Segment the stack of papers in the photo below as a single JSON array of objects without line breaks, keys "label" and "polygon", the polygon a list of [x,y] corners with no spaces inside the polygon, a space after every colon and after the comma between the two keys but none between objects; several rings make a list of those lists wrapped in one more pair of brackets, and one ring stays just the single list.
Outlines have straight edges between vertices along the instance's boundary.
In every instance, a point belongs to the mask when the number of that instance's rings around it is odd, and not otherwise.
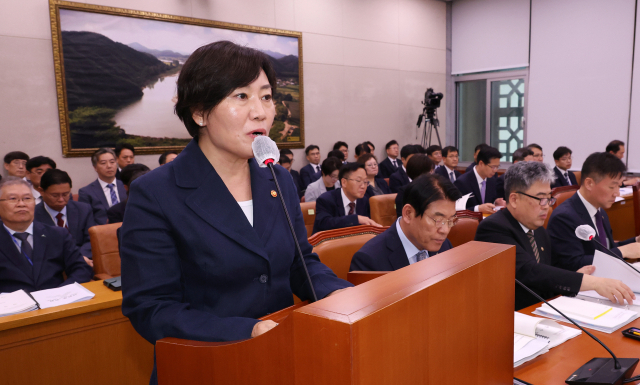
[{"label": "stack of papers", "polygon": [[32,292],[31,294],[38,303],[41,309],[64,305],[76,302],[88,300],[94,297],[96,295],[78,283],[74,283],[62,287],[38,291]]},{"label": "stack of papers", "polygon": [[[586,301],[580,299],[565,297],[560,297],[548,302],[569,317],[580,326],[607,333],[611,333],[619,329],[625,325],[638,318],[638,312]],[[546,304],[542,305],[532,313],[568,323],[570,321],[567,320]]]},{"label": "stack of papers", "polygon": [[466,210],[466,205],[469,198],[471,197],[472,193],[470,193],[463,196],[459,199],[456,201],[455,205],[456,211],[459,211]]},{"label": "stack of papers", "polygon": [[0,294],[0,316],[7,316],[26,312],[37,309],[38,307],[37,303],[23,290],[19,290],[11,293]]},{"label": "stack of papers", "polygon": [[[621,281],[627,285],[633,292],[640,293],[640,274],[623,261],[606,254],[596,249],[592,265],[596,268],[592,276],[616,279]],[[637,263],[632,265],[640,271]]]},{"label": "stack of papers", "polygon": [[587,301],[591,302],[598,303],[608,306],[634,311],[640,313],[640,294],[636,292],[636,298],[630,306],[625,300],[624,304],[614,303],[607,298],[599,294],[594,290],[589,291],[585,291],[579,292],[576,298]]},{"label": "stack of papers", "polygon": [[536,317],[532,317],[521,313],[515,312],[514,317],[514,368],[538,356],[547,352],[552,348],[557,346],[564,342],[583,333],[578,329],[563,326],[554,321]]}]

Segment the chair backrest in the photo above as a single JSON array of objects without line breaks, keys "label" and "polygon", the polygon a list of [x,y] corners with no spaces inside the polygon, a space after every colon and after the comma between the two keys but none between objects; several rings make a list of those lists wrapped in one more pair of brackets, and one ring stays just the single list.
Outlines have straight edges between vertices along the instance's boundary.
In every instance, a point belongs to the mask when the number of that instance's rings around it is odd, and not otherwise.
[{"label": "chair backrest", "polygon": [[303,203],[307,200],[306,199],[304,195],[301,197],[301,198],[300,202]]},{"label": "chair backrest", "polygon": [[500,169],[496,171],[498,172],[497,173],[498,177],[504,175],[506,173],[507,169]]},{"label": "chair backrest", "polygon": [[313,247],[313,251],[318,254],[320,261],[330,268],[339,278],[347,280],[351,261],[354,255],[366,242],[387,229],[387,227],[361,226],[350,227],[319,232],[313,235],[309,240]]},{"label": "chair backrest", "polygon": [[316,202],[314,201],[312,202],[301,202],[300,207],[301,205],[301,210],[303,215],[305,226],[307,230],[307,237],[311,236],[313,229],[316,214],[315,210],[316,206]]},{"label": "chair backrest", "polygon": [[384,178],[384,179],[388,186],[390,178]]},{"label": "chair backrest", "polygon": [[483,217],[482,213],[465,210],[455,212],[459,219],[458,222],[450,231],[447,237],[454,248],[463,244],[474,240],[476,231],[479,224]]},{"label": "chair backrest", "polygon": [[73,200],[77,202],[79,199],[79,194],[75,193],[77,194],[72,194],[72,196]]},{"label": "chair backrest", "polygon": [[543,226],[546,230],[548,223],[548,222],[550,218],[553,211],[553,207],[549,207],[549,212],[548,210],[547,216],[544,222]]},{"label": "chair backrest", "polygon": [[100,279],[109,278],[104,275],[112,277],[120,276],[121,262],[120,264],[119,244],[117,236],[117,229],[121,227],[122,223],[115,223],[113,224],[100,225],[89,228],[89,232],[93,258],[94,268],[94,272],[96,276],[100,275]]},{"label": "chair backrest", "polygon": [[557,199],[555,204],[553,206],[554,210],[556,208],[566,200],[575,194],[575,192],[580,188],[576,184],[571,186],[564,186],[555,188],[551,190],[551,195]]},{"label": "chair backrest", "polygon": [[466,171],[466,167],[460,166],[458,166],[454,169],[457,171],[461,173],[462,174],[464,174]]},{"label": "chair backrest", "polygon": [[632,186],[633,190],[633,202],[634,214],[635,230],[635,234],[636,236],[640,235],[640,193],[639,184],[637,183]]},{"label": "chair backrest", "polygon": [[369,197],[371,219],[382,226],[391,226],[396,221],[397,217],[395,203],[395,201],[397,194],[386,194]]},{"label": "chair backrest", "polygon": [[576,178],[578,185],[582,184],[581,183],[581,171],[574,171],[574,174]]}]

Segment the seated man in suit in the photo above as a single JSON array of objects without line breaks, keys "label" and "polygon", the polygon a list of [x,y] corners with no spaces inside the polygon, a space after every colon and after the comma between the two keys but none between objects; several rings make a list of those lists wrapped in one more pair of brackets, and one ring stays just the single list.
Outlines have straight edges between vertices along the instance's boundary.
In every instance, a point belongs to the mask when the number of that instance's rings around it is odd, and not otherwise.
[{"label": "seated man in suit", "polygon": [[379,172],[378,176],[382,178],[388,178],[402,165],[402,161],[398,159],[400,150],[399,151],[399,146],[396,140],[392,140],[385,145],[387,156],[379,165]]},{"label": "seated man in suit", "polygon": [[91,205],[96,223],[102,225],[107,223],[107,216],[106,212],[110,207],[126,198],[126,191],[122,182],[114,177],[117,169],[116,156],[114,151],[108,148],[101,148],[94,153],[91,158],[92,164],[98,176],[96,180],[88,185],[79,189],[79,201],[87,203]]},{"label": "seated man in suit", "polygon": [[[512,160],[513,164],[523,161],[533,161],[533,152],[527,148],[523,147],[516,150],[512,155]],[[504,185],[504,175],[501,176],[496,179],[496,187],[497,197],[503,199],[505,198]]]},{"label": "seated man in suit", "polygon": [[121,180],[123,182],[127,195],[122,201],[114,205],[107,210],[108,223],[119,223],[123,221],[131,183],[137,178],[149,172],[150,170],[146,165],[134,163],[126,166],[122,169]]},{"label": "seated man in suit", "polygon": [[401,152],[400,150],[401,161],[400,165],[396,171],[389,177],[389,186],[392,193],[398,193],[400,188],[410,183],[411,181],[407,175],[405,166],[411,157],[416,154],[420,154],[424,152],[422,146],[418,145],[409,144],[402,147]]},{"label": "seated man in suit", "polygon": [[298,191],[298,196],[301,198],[304,194],[304,190],[302,187],[302,180],[299,172],[293,169],[292,166],[294,162],[294,156],[293,152],[289,149],[280,149],[280,155],[288,157],[290,161],[290,165],[288,169],[293,179],[295,184]]},{"label": "seated man in suit", "polygon": [[[308,186],[304,194],[305,202],[312,202],[317,200],[317,198],[328,191],[332,191],[341,187],[339,179],[339,172],[342,166],[342,162],[336,157],[327,157],[322,163],[321,167],[322,177]],[[338,153],[342,154],[339,150]]]},{"label": "seated man in suit", "polygon": [[422,175],[406,186],[402,204],[402,214],[392,226],[383,233],[371,239],[353,256],[350,267],[350,271],[393,271],[428,258],[452,248],[451,242],[446,238],[450,230],[457,222],[455,205],[455,201],[461,197],[460,193],[450,181],[438,175]]},{"label": "seated man in suit", "polygon": [[355,148],[355,152],[354,156],[355,162],[357,162],[360,156],[364,155],[365,154],[371,153],[371,147],[365,143],[359,143]]},{"label": "seated man in suit", "polygon": [[163,165],[172,161],[178,156],[178,152],[171,150],[173,151],[168,151],[163,153],[159,158],[159,165]]},{"label": "seated man in suit", "polygon": [[[407,175],[412,181],[425,174],[433,174],[435,165],[426,154],[416,154],[411,156],[406,166],[406,171]],[[396,213],[398,218],[402,216],[402,210],[404,206],[403,202],[404,200],[404,192],[408,185],[404,185],[398,191],[395,200],[395,205]]]},{"label": "seated man in suit", "polygon": [[327,192],[321,195],[316,201],[316,216],[314,224],[313,233],[321,231],[360,225],[368,225],[381,226],[370,218],[370,209],[368,199],[365,195],[368,183],[365,170],[364,165],[357,163],[349,163],[341,167],[339,174],[339,179],[342,187]]},{"label": "seated man in suit", "polygon": [[75,241],[76,245],[88,264],[92,266],[92,253],[90,239],[88,231],[89,228],[96,225],[91,206],[82,202],[76,202],[69,199],[72,186],[72,182],[69,176],[66,172],[55,169],[51,169],[44,173],[41,179],[40,184],[43,192],[42,196],[43,202],[37,204],[35,208],[35,221],[50,226],[55,226],[67,229]]},{"label": "seated man in suit", "polygon": [[572,166],[572,151],[568,148],[564,146],[560,146],[555,150],[553,154],[555,165],[554,170],[556,177],[556,181],[551,185],[552,189],[558,187],[565,186],[578,185],[577,180],[574,173],[568,169]]},{"label": "seated man in suit", "polygon": [[426,155],[427,154],[434,164],[436,169],[440,167],[440,164],[442,160],[443,155],[441,146],[437,145],[432,145],[428,147],[427,147],[425,151]]},{"label": "seated man in suit", "polygon": [[347,163],[348,161],[348,144],[343,141],[339,141],[334,144],[333,149],[333,150],[337,150],[341,151],[344,155],[343,163]]},{"label": "seated man in suit", "polygon": [[487,144],[483,143],[476,145],[475,149],[474,150],[474,157],[473,155],[474,160],[467,168],[465,171],[465,173],[467,173],[473,169],[473,167],[475,167],[477,163],[477,156],[479,152],[482,148],[489,147]]},{"label": "seated man in suit", "polygon": [[[520,162],[511,166],[505,175],[506,208],[484,219],[477,228],[475,240],[516,246],[516,279],[545,299],[558,295],[572,296],[583,290],[595,290],[615,303],[629,301],[635,298],[633,292],[623,283],[617,280],[589,276],[594,270],[594,266],[586,266],[577,271],[566,270],[552,265],[552,256],[556,249],[557,243],[552,243],[543,225],[550,206],[555,202],[555,198],[551,198],[551,184],[555,176],[548,166],[540,162]],[[516,283],[515,290],[515,310],[519,310],[540,301]]]},{"label": "seated man in suit", "polygon": [[42,202],[41,194],[40,181],[42,176],[47,170],[56,168],[56,163],[51,159],[47,157],[43,156],[37,156],[28,160],[26,165],[28,182],[31,184],[32,193],[36,201],[36,205]]},{"label": "seated man in suit", "polygon": [[[612,140],[606,147],[605,151],[614,155],[620,159],[620,160],[624,160],[625,148],[625,143],[619,140]],[[621,183],[620,187],[630,186],[635,185],[640,179],[640,178],[633,178],[623,177]]]},{"label": "seated man in suit", "polygon": [[459,177],[454,183],[463,196],[472,192],[472,196],[467,201],[466,209],[474,211],[491,214],[496,206],[505,206],[504,199],[497,197],[496,184],[496,178],[493,178],[500,165],[500,159],[502,155],[497,149],[488,146],[482,148],[477,155],[477,165],[470,171],[466,172]]},{"label": "seated man in suit", "polygon": [[[22,179],[15,177],[8,177],[0,183],[0,217],[2,218],[0,234],[0,292],[11,292],[22,289],[29,292],[53,288],[70,284],[75,282],[84,283],[89,281],[93,274],[92,268],[85,262],[68,230],[53,226],[47,226],[34,221],[35,202],[29,185]],[[62,273],[67,275],[66,281]]]},{"label": "seated man in suit", "polygon": [[126,166],[135,162],[135,151],[134,147],[130,144],[126,143],[121,143],[116,146],[114,150],[118,166],[116,174],[116,179],[121,179],[120,175],[122,171]]},{"label": "seated man in suit", "polygon": [[605,210],[611,207],[619,193],[619,186],[621,178],[626,171],[626,166],[615,155],[608,153],[593,153],[584,161],[582,168],[582,183],[580,189],[571,197],[558,206],[553,212],[548,222],[547,229],[554,244],[554,257],[553,264],[566,269],[575,270],[592,263],[595,250],[606,252],[594,242],[581,240],[576,237],[575,230],[579,225],[589,225],[596,230],[598,240],[618,256],[628,258],[640,258],[640,237],[636,237],[620,242],[615,242],[610,223]]},{"label": "seated man in suit", "polygon": [[320,165],[321,159],[320,151],[318,145],[310,145],[305,149],[306,159],[310,162],[300,170],[300,176],[302,183],[300,187],[303,192],[309,184],[319,179],[321,175]]},{"label": "seated man in suit", "polygon": [[19,151],[8,152],[4,157],[4,163],[3,165],[8,174],[8,176],[12,176],[21,178],[25,178],[27,172],[26,168],[26,164],[29,159],[29,157],[26,153]]},{"label": "seated man in suit", "polygon": [[542,147],[539,145],[534,143],[527,146],[527,148],[531,150],[533,153],[533,161],[542,162],[544,162],[544,156]]},{"label": "seated man in suit", "polygon": [[299,174],[294,170],[292,168],[292,158],[286,155],[281,155],[277,163],[287,170],[290,174],[294,182],[294,183],[298,197],[304,196],[304,192],[301,190],[300,186],[301,182]]},{"label": "seated man in suit", "polygon": [[446,146],[442,151],[442,158],[444,162],[443,166],[435,168],[435,173],[440,175],[448,179],[453,183],[460,177],[461,173],[455,169],[457,167],[459,160],[459,152],[457,148],[453,146]]}]

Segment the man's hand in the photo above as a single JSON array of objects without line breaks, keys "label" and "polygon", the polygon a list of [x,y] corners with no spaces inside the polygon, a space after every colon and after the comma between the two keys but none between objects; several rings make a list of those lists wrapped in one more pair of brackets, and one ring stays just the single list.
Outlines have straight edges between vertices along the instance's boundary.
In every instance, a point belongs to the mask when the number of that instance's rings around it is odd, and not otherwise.
[{"label": "man's hand", "polygon": [[478,211],[487,214],[493,214],[494,212],[495,205],[490,203],[486,203],[478,206]]},{"label": "man's hand", "polygon": [[346,287],[348,288],[339,289],[332,292],[327,295],[326,297],[329,297],[344,291],[349,289],[352,287]]},{"label": "man's hand", "polygon": [[594,290],[599,294],[609,299],[611,302],[623,304],[625,299],[630,306],[636,297],[629,287],[622,282],[618,280],[608,278],[596,277],[589,275],[583,275],[583,281],[580,289],[581,291],[588,290]]},{"label": "man's hand", "polygon": [[506,206],[506,201],[502,198],[499,198],[494,201],[495,206],[502,206],[502,207]]},{"label": "man's hand", "polygon": [[[623,257],[629,259],[636,259],[640,258],[640,243],[634,242],[636,243],[632,243],[622,246],[618,247],[618,248],[622,254]],[[638,240],[637,237],[636,240]]]},{"label": "man's hand", "polygon": [[92,260],[88,258],[85,256],[83,256],[84,259],[87,264],[93,268],[94,265]]},{"label": "man's hand", "polygon": [[267,320],[265,321],[261,321],[254,325],[251,335],[252,338],[256,337],[263,334],[272,329],[278,325],[277,323],[271,320]]},{"label": "man's hand", "polygon": [[381,227],[383,226],[379,224],[374,221],[368,217],[364,216],[358,215],[358,221],[360,225],[371,225],[377,227]]},{"label": "man's hand", "polygon": [[592,272],[595,272],[595,266],[591,265],[588,265],[583,267],[576,271],[579,273],[590,275],[594,273]]}]

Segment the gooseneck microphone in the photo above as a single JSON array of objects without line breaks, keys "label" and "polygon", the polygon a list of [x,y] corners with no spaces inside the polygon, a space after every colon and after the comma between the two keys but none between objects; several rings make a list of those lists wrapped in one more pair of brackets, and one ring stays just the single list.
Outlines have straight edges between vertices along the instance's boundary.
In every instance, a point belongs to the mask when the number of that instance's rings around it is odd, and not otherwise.
[{"label": "gooseneck microphone", "polygon": [[597,239],[595,230],[591,226],[587,225],[581,225],[576,228],[575,233],[577,237],[581,240],[586,241],[593,241],[595,242],[607,251],[609,255],[617,259],[621,260],[628,266],[639,274],[640,272],[636,268],[621,257],[611,251],[608,247],[604,245]]},{"label": "gooseneck microphone", "polygon": [[293,237],[296,248],[301,261],[310,286],[314,302],[318,301],[313,284],[310,277],[307,266],[305,261],[289,214],[272,164],[279,158],[279,151],[275,142],[266,136],[257,136],[252,143],[252,149],[256,160],[261,168],[269,168],[272,174],[276,187],[291,233]]}]

